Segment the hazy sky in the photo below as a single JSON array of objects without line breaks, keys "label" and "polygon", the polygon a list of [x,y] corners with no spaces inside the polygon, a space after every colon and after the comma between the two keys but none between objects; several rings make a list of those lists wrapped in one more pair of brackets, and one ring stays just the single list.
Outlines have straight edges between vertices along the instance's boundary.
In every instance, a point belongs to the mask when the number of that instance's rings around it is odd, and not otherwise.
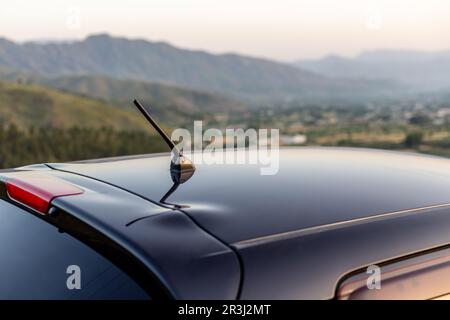
[{"label": "hazy sky", "polygon": [[16,40],[82,38],[91,33],[107,32],[114,35],[167,41],[175,45],[186,48],[204,49],[215,53],[236,52],[288,61],[303,58],[318,57],[331,53],[345,55],[353,55],[363,50],[378,48],[393,48],[431,50],[450,49],[450,0],[380,0],[376,1],[358,0],[236,0],[130,0],[122,1],[80,0],[42,0],[36,1],[0,0],[0,36]]}]

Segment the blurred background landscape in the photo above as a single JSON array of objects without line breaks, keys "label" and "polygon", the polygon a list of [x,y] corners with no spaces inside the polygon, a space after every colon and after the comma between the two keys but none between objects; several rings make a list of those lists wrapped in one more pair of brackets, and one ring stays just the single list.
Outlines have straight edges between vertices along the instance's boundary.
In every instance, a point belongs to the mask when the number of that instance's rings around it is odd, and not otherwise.
[{"label": "blurred background landscape", "polygon": [[[450,36],[450,27],[438,19],[450,16],[449,5],[439,1],[430,1],[434,10],[414,12],[415,21],[407,9],[397,14],[406,17],[411,25],[426,26],[440,47],[430,44],[428,33],[418,34],[412,29],[396,29],[393,25],[381,23],[377,11],[362,22],[360,35],[353,29],[343,29],[339,35],[350,41],[319,48],[321,52],[302,57],[302,49],[334,37],[333,25],[327,25],[320,10],[310,18],[316,25],[291,27],[311,35],[310,43],[298,41],[298,48],[288,48],[289,57],[268,57],[271,46],[271,35],[267,34],[268,49],[257,49],[267,54],[222,53],[213,48],[192,49],[172,44],[170,40],[152,40],[150,28],[146,37],[120,31],[128,36],[115,36],[115,28],[104,23],[102,33],[85,21],[91,16],[82,12],[90,4],[80,4],[81,11],[72,11],[64,18],[84,18],[76,28],[64,19],[61,35],[43,30],[40,38],[21,39],[20,35],[34,34],[32,22],[20,22],[19,17],[2,20],[10,34],[0,35],[0,169],[34,163],[68,161],[102,157],[165,151],[165,146],[131,105],[135,97],[145,103],[167,131],[179,127],[190,128],[195,120],[202,120],[207,128],[280,128],[281,144],[364,147],[414,151],[450,157]],[[398,48],[391,44],[392,28],[407,41]],[[311,2],[288,2],[299,11],[312,6]],[[205,28],[214,27],[214,22],[205,18],[201,25]],[[391,6],[386,3],[380,7],[389,17]],[[356,44],[353,54],[349,55],[345,49]],[[344,25],[344,17],[338,17],[334,24]],[[241,52],[240,47],[235,45],[228,51]],[[320,32],[323,39],[312,37],[314,32]],[[252,2],[256,15],[259,2]],[[268,19],[267,26],[274,29],[273,21]],[[161,17],[163,26],[172,22]],[[51,31],[51,22],[42,22]],[[140,2],[141,10],[145,9],[145,2]],[[267,16],[261,13],[261,24]],[[230,29],[236,23],[229,19]],[[239,11],[239,4],[235,3],[235,10]],[[16,9],[16,16],[24,13]],[[220,41],[220,33],[214,38]],[[347,1],[349,7],[355,4]]]}]

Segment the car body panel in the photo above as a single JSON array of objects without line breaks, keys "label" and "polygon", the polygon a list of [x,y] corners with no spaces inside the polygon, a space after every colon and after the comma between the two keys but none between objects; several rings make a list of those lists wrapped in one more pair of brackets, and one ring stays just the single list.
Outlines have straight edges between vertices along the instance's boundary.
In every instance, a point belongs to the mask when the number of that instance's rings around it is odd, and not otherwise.
[{"label": "car body panel", "polygon": [[[445,245],[450,243],[450,161],[442,158],[404,153],[358,149],[321,148],[280,149],[280,166],[278,174],[273,176],[262,176],[255,165],[210,165],[196,164],[197,169],[193,177],[170,196],[170,203],[187,206],[179,210],[193,219],[203,228],[226,243],[238,253],[242,261],[244,274],[240,299],[328,299],[334,297],[338,283],[347,273],[366,266]],[[169,155],[163,155],[104,160],[99,162],[64,164],[50,164],[52,168],[92,177],[121,187],[156,203],[172,186],[169,171]]]},{"label": "car body panel", "polygon": [[236,244],[237,249],[242,258],[245,271],[241,299],[330,299],[335,297],[335,292],[340,280],[353,271],[394,259],[444,246],[450,243],[450,206],[443,206],[432,209],[416,210],[407,215],[391,216],[385,219],[304,234],[298,234],[294,233],[290,236],[276,237],[270,241],[256,241],[252,243]]},{"label": "car body panel", "polygon": [[[39,167],[37,174],[56,177],[84,190],[83,194],[59,197],[52,200],[51,205],[59,210],[55,213],[46,215],[34,214],[91,245],[102,247],[102,251],[108,251],[113,258],[119,255],[129,269],[139,268],[141,263],[152,277],[144,280],[153,281],[153,276],[167,292],[167,297],[179,299],[235,299],[238,294],[241,275],[239,261],[232,249],[201,228],[187,215],[179,211],[152,203],[140,197],[121,189],[86,177]],[[28,173],[25,168],[0,173],[0,180],[6,180],[10,177]]]},{"label": "car body panel", "polygon": [[[412,154],[361,149],[317,148],[280,149],[279,171],[276,175],[262,176],[257,165],[196,164],[197,170],[190,180],[180,186],[168,200],[173,203],[189,206],[184,209],[205,228],[228,243],[234,243],[260,237],[386,213],[448,203],[450,199],[448,192],[450,185],[450,161],[442,158]],[[54,168],[89,176],[118,186],[156,202],[173,186],[169,173],[169,155],[154,156],[90,163],[50,164]]]}]

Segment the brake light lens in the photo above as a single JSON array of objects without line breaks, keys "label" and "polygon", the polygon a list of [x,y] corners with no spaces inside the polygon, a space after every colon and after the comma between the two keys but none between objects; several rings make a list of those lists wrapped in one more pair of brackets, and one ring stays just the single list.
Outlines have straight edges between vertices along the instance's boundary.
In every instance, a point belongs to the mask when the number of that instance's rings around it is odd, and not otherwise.
[{"label": "brake light lens", "polygon": [[81,189],[63,181],[55,177],[39,176],[32,174],[28,175],[24,173],[20,173],[13,177],[8,177],[5,183],[7,192],[9,197],[14,200],[37,211],[42,214],[47,214],[52,200],[58,197],[82,194],[84,191]]}]

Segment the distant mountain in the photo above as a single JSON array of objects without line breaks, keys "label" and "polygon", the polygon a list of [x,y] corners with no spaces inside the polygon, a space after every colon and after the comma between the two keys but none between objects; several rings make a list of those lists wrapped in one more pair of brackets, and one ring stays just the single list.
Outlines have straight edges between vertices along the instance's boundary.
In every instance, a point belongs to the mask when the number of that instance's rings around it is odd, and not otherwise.
[{"label": "distant mountain", "polygon": [[436,52],[437,53],[403,50],[379,50],[364,52],[354,58],[345,58],[337,56],[330,56],[317,60],[296,61],[295,65],[301,68],[329,77],[341,78],[345,77],[349,78],[382,79],[396,81],[407,86],[414,91],[433,91],[448,88],[450,88],[450,51]]},{"label": "distant mountain", "polygon": [[296,99],[311,100],[362,99],[390,95],[398,89],[391,83],[384,81],[373,81],[361,79],[330,79],[288,64],[233,54],[214,55],[206,52],[180,49],[166,43],[113,37],[104,34],[87,37],[84,41],[45,43],[31,42],[20,44],[0,38],[0,68],[6,68],[39,75],[45,77],[88,76],[98,76],[126,80],[158,82],[198,90],[229,94],[240,98],[289,100]]},{"label": "distant mountain", "polygon": [[166,43],[113,37],[104,34],[89,37],[82,41],[58,43],[37,43],[29,42],[20,44],[0,38],[0,67],[7,68],[39,74],[45,76],[86,75],[100,75],[123,79],[131,79],[163,82],[201,89],[250,96],[254,94],[274,95],[299,92],[322,80],[322,78],[311,73],[294,68],[289,65],[262,59],[252,58],[233,54],[215,55],[200,51],[185,50],[174,47]]},{"label": "distant mountain", "polygon": [[65,93],[41,86],[0,82],[0,126],[15,124],[18,128],[41,127],[68,128],[71,127],[87,127],[92,128],[109,127],[121,130],[141,130],[149,131],[147,123],[138,113],[131,109],[127,110],[114,107],[104,102]]}]

